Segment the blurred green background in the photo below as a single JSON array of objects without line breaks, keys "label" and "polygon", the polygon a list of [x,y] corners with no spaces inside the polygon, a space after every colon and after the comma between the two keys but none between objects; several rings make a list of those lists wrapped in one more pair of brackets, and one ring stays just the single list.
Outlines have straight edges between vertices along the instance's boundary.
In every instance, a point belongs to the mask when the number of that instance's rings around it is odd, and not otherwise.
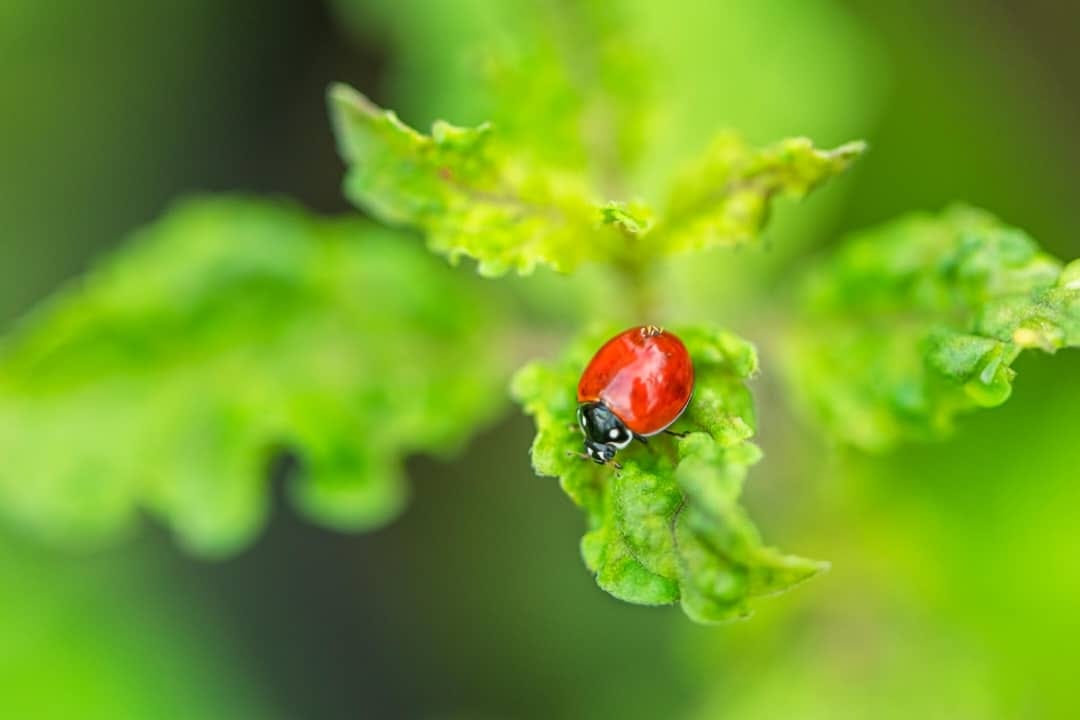
[{"label": "blurred green background", "polygon": [[[1004,407],[967,418],[953,440],[873,459],[827,447],[786,404],[765,344],[757,392],[766,460],[751,473],[747,501],[770,543],[833,563],[833,571],[766,605],[749,622],[714,628],[691,625],[679,611],[626,606],[599,592],[577,558],[582,517],[550,481],[532,477],[526,457],[531,427],[515,413],[477,437],[457,461],[411,460],[414,500],[401,519],[374,534],[340,535],[302,521],[277,497],[270,529],[243,554],[218,563],[190,558],[153,525],[118,548],[66,554],[0,530],[0,717],[87,718],[621,717],[630,718],[1066,718],[1080,713],[1073,677],[1080,646],[1080,444],[1080,356],[1023,357],[1015,395]],[[285,195],[323,213],[348,210],[338,188],[342,172],[325,115],[324,89],[333,79],[351,83],[421,127],[438,115],[463,124],[485,119],[485,100],[470,72],[473,51],[485,43],[543,30],[530,2],[388,0],[76,3],[0,2],[0,317],[5,324],[183,194],[238,189]],[[1070,70],[1080,64],[1080,9],[1061,2],[794,0],[718,3],[628,1],[628,22],[657,69],[659,111],[643,166],[641,192],[721,127],[741,128],[756,143],[802,133],[825,146],[864,136],[873,150],[834,189],[778,213],[769,253],[720,254],[672,267],[669,304],[757,339],[755,304],[791,283],[802,259],[847,232],[913,209],[937,209],[958,198],[990,209],[1064,259],[1080,256],[1070,206],[1080,175],[1080,100]],[[556,282],[540,276],[531,301],[542,306]]]}]

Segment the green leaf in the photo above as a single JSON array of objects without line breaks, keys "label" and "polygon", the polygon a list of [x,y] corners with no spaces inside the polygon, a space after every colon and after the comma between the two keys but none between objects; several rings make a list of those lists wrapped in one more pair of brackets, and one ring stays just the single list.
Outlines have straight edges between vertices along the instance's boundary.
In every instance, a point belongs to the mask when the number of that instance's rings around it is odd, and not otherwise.
[{"label": "green leaf", "polygon": [[1045,253],[1024,232],[1005,226],[984,211],[956,206],[937,216],[913,215],[856,235],[812,272],[799,302],[806,312],[805,324],[794,336],[788,366],[792,384],[826,428],[843,441],[869,450],[884,449],[906,440],[939,438],[951,431],[957,415],[976,408],[998,406],[1010,396],[1015,371],[1010,367],[1022,350],[1035,348],[1051,353],[1062,347],[1080,347],[1080,262],[1067,266]]},{"label": "green leaf", "polygon": [[[481,0],[471,6],[475,17],[458,39],[486,57],[485,74],[481,72],[479,93],[487,93],[487,112],[504,137],[533,161],[583,170],[591,184],[607,194],[618,194],[644,153],[658,107],[654,101],[656,67],[650,49],[644,46],[626,3],[609,0],[579,0],[573,3],[523,2],[508,3],[497,0]],[[495,42],[489,27],[496,22],[504,32]],[[454,14],[461,12],[460,4],[451,5]],[[394,3],[393,13],[400,13],[400,3]],[[433,4],[426,3],[423,11],[429,12]]]},{"label": "green leaf", "polygon": [[345,20],[366,37],[374,29],[395,44],[394,53],[410,60],[388,69],[383,85],[393,90],[396,106],[409,117],[442,116],[489,119],[498,129],[500,137],[530,162],[586,172],[597,187],[606,187],[637,166],[658,104],[652,101],[656,61],[625,3],[608,0],[578,0],[569,4],[540,1],[508,2],[504,0],[427,0],[418,3],[395,0],[336,0]]},{"label": "green leaf", "polygon": [[601,217],[604,224],[613,226],[628,236],[634,237],[642,235],[648,231],[652,224],[651,210],[641,202],[629,205],[617,202],[611,202],[601,208]]},{"label": "green leaf", "polygon": [[738,135],[722,132],[704,154],[681,171],[670,189],[667,204],[654,232],[654,240],[665,254],[717,247],[733,247],[750,243],[758,238],[768,219],[771,200],[777,196],[802,198],[822,183],[846,170],[865,149],[865,142],[852,142],[831,150],[817,149],[807,138],[791,138],[760,150],[749,147]]},{"label": "green leaf", "polygon": [[463,255],[477,259],[480,274],[496,276],[513,270],[528,275],[539,263],[567,272],[585,260],[604,257],[603,234],[595,232],[600,223],[599,212],[579,174],[539,168],[513,159],[506,148],[499,146],[489,125],[463,129],[438,121],[428,137],[401,123],[393,112],[382,110],[348,87],[337,85],[330,90],[331,109],[341,152],[349,167],[344,190],[349,199],[385,223],[414,226],[423,231],[432,250],[448,255],[453,262]]},{"label": "green leaf", "polygon": [[613,263],[623,267],[639,267],[667,255],[721,245],[734,246],[756,239],[767,223],[770,201],[777,195],[801,197],[828,178],[843,171],[863,149],[863,143],[851,143],[831,151],[816,150],[808,140],[795,138],[763,150],[753,150],[733,135],[723,134],[706,156],[681,175],[672,190],[666,211],[653,222],[653,212],[642,202],[600,204],[582,173],[552,168],[500,144],[489,124],[467,129],[436,121],[430,136],[418,133],[350,88],[338,84],[331,89],[331,108],[342,154],[349,166],[344,190],[351,200],[383,222],[420,228],[434,251],[448,255],[452,262],[464,255],[477,259],[479,273],[493,277],[513,270],[526,275],[542,264],[568,273],[587,261]]},{"label": "green leaf", "polygon": [[297,209],[242,199],[210,199],[182,205],[150,228],[138,232],[124,250],[32,312],[0,345],[0,515],[45,537],[80,543],[114,535],[132,525],[140,508],[165,521],[185,545],[206,553],[229,552],[245,544],[267,519],[269,466],[284,450],[298,454],[301,468],[290,490],[299,508],[323,524],[346,529],[370,528],[386,522],[401,510],[407,496],[401,457],[413,452],[447,452],[460,445],[499,405],[502,361],[490,351],[489,335],[500,320],[486,286],[457,275],[402,238],[361,221],[310,219]]},{"label": "green leaf", "polygon": [[531,450],[533,466],[539,475],[558,477],[564,492],[585,512],[588,528],[581,545],[583,559],[602,589],[622,600],[645,605],[662,605],[680,602],[687,615],[698,622],[718,622],[746,616],[754,598],[783,591],[823,569],[824,564],[784,554],[762,545],[759,535],[738,501],[748,468],[760,459],[760,451],[749,440],[756,428],[752,400],[745,383],[758,369],[754,347],[730,333],[700,328],[684,328],[677,331],[691,352],[696,372],[695,393],[690,406],[675,426],[685,437],[661,435],[649,439],[648,446],[637,442],[620,454],[621,472],[570,456],[581,451],[582,436],[575,426],[577,380],[592,354],[610,333],[590,333],[573,345],[558,362],[533,362],[516,374],[512,392],[535,421],[538,431]]}]

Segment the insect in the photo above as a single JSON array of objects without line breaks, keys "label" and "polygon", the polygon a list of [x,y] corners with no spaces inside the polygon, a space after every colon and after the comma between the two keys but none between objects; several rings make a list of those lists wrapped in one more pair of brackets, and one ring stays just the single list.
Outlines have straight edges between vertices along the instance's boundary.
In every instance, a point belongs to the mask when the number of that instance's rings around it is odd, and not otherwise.
[{"label": "insect", "polygon": [[625,330],[604,344],[587,365],[579,382],[577,419],[584,436],[585,454],[579,456],[601,464],[612,464],[617,451],[626,448],[635,438],[645,442],[646,438],[666,431],[681,415],[690,401],[694,384],[694,370],[688,351],[678,336],[650,325]]}]

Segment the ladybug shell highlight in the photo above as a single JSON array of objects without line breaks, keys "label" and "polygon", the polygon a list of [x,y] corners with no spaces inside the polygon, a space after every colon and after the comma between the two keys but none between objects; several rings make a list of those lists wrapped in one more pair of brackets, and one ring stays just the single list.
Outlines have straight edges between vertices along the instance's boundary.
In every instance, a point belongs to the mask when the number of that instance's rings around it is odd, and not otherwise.
[{"label": "ladybug shell highlight", "polygon": [[653,326],[630,328],[613,338],[599,349],[587,366],[579,382],[577,397],[579,403],[601,402],[636,435],[646,437],[663,431],[678,419],[689,403],[694,385],[693,365],[686,347],[676,336]]}]

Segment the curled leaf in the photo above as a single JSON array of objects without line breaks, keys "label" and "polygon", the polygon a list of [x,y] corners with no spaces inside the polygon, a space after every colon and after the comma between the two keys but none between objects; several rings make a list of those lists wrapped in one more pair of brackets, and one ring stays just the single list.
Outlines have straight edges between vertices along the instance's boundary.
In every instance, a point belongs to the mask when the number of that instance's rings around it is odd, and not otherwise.
[{"label": "curled leaf", "polygon": [[738,135],[724,132],[717,137],[701,158],[688,165],[676,178],[669,192],[667,204],[654,232],[654,240],[665,254],[722,246],[732,247],[746,244],[757,239],[767,223],[771,201],[777,196],[801,198],[830,178],[844,172],[867,147],[862,141],[851,142],[831,150],[819,150],[807,138],[791,138],[762,149],[750,148]]},{"label": "curled leaf", "polygon": [[748,615],[754,598],[780,592],[820,571],[824,564],[784,554],[765,546],[738,501],[748,468],[760,459],[759,449],[749,441],[755,426],[752,398],[745,382],[758,368],[754,347],[730,333],[686,327],[677,331],[691,353],[696,369],[695,393],[688,410],[675,426],[685,437],[655,436],[645,445],[637,442],[620,454],[621,472],[567,455],[581,450],[581,433],[573,427],[576,409],[576,385],[581,372],[606,335],[592,333],[573,345],[560,361],[531,363],[516,374],[512,393],[536,422],[537,434],[530,453],[537,474],[558,477],[563,490],[586,514],[588,530],[581,542],[582,557],[600,587],[621,600],[650,606],[680,602],[688,616],[699,622],[719,622]]},{"label": "curled leaf", "polygon": [[1023,349],[1037,349],[1051,353],[1061,348],[1080,346],[1080,262],[1067,266],[1043,252],[1024,232],[1004,225],[987,213],[967,207],[954,207],[937,216],[913,215],[855,235],[811,273],[799,303],[806,313],[805,323],[791,340],[788,367],[793,386],[827,429],[843,441],[870,450],[887,448],[905,440],[941,437],[952,429],[957,415],[979,407],[997,406],[1009,398],[1015,373],[1011,365]]},{"label": "curled leaf", "polygon": [[486,125],[465,129],[437,121],[430,135],[420,134],[349,87],[337,84],[330,91],[331,109],[342,154],[349,167],[345,188],[347,197],[382,221],[419,228],[432,249],[454,259],[465,256],[477,259],[479,273],[493,277],[512,271],[528,275],[540,264],[568,273],[586,262],[607,262],[636,268],[672,254],[716,246],[741,244],[757,238],[767,223],[771,200],[778,195],[801,197],[827,179],[843,171],[865,147],[857,141],[830,151],[818,150],[805,138],[789,139],[761,151],[750,148],[734,135],[722,135],[703,158],[677,179],[664,212],[656,215],[643,202],[599,204],[583,169],[559,169],[520,149],[500,144],[496,129]]},{"label": "curled leaf", "polygon": [[298,456],[301,471],[291,489],[298,507],[319,521],[345,530],[382,525],[401,510],[407,494],[401,466],[403,454],[450,451],[497,408],[502,370],[486,339],[498,317],[482,283],[456,275],[400,237],[361,221],[313,220],[297,209],[251,200],[225,198],[186,203],[134,237],[132,242],[85,278],[44,303],[0,343],[0,514],[17,525],[58,541],[85,543],[124,531],[143,509],[167,523],[184,544],[200,552],[224,553],[244,545],[266,520],[270,463],[286,451]]},{"label": "curled leaf", "polygon": [[495,276],[512,271],[528,275],[538,264],[569,272],[584,261],[604,256],[603,235],[593,239],[599,218],[582,175],[520,162],[497,142],[489,125],[463,129],[440,121],[427,136],[403,124],[392,111],[382,110],[351,88],[338,84],[330,90],[330,102],[341,153],[349,167],[345,185],[346,196],[383,222],[420,228],[432,249],[449,256],[452,261],[464,255],[477,260],[480,274]]}]

